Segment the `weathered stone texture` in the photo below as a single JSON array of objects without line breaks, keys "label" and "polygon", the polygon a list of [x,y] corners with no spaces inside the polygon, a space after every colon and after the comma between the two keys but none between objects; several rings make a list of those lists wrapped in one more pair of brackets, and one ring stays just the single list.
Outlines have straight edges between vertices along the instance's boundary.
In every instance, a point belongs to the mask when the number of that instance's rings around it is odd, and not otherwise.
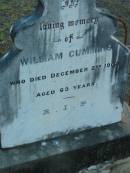
[{"label": "weathered stone texture", "polygon": [[115,161],[116,162],[112,161],[109,161],[102,164],[97,165],[93,166],[90,167],[80,171],[79,173],[130,173],[130,158],[124,158],[126,159]]}]

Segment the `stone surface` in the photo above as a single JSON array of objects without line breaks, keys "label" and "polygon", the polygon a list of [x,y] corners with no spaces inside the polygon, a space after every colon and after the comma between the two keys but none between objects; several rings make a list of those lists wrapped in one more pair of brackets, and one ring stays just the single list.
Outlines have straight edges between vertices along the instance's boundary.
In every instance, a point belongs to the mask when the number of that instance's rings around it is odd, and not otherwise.
[{"label": "stone surface", "polygon": [[110,161],[106,163],[106,162],[99,165],[92,166],[83,170],[82,170],[78,173],[130,173],[130,158],[126,158],[121,160],[115,161]]},{"label": "stone surface", "polygon": [[124,102],[123,110],[122,115],[122,120],[125,124],[126,123],[130,125],[130,105],[129,107],[128,103]]},{"label": "stone surface", "polygon": [[11,29],[11,36],[14,42],[12,50],[5,55],[0,61],[0,113],[1,144],[3,148],[7,148],[14,147],[56,137],[61,135],[114,123],[121,121],[122,103],[122,94],[124,85],[127,78],[127,67],[130,53],[126,47],[112,36],[116,30],[116,23],[112,16],[96,8],[94,0],[77,0],[73,1],[45,0],[40,0],[35,13],[28,17],[24,17],[13,25]]},{"label": "stone surface", "polygon": [[13,149],[5,149],[7,150],[0,149],[0,173],[7,170],[7,173],[18,173],[23,171],[25,173],[29,173],[28,168],[32,170],[30,173],[41,173],[45,172],[52,173],[59,173],[63,172],[68,173],[73,173],[77,172],[87,166],[92,165],[95,163],[99,163],[114,158],[119,159],[130,156],[130,149],[129,145],[130,141],[130,127],[126,124],[120,123],[110,125],[106,127],[98,128],[91,130],[87,130],[83,132],[78,133],[64,136],[49,140],[45,142],[40,142],[22,147],[17,147]]}]

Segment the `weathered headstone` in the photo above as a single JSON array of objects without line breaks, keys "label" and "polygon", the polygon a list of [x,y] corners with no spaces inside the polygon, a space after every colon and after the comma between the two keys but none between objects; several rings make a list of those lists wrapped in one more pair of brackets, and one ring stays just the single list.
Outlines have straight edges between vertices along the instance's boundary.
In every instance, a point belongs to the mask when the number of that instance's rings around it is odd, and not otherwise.
[{"label": "weathered headstone", "polygon": [[113,35],[116,30],[116,22],[113,17],[95,8],[95,0],[40,0],[35,12],[31,16],[25,17],[14,24],[11,29],[11,36],[14,42],[14,46],[0,61],[0,109],[1,143],[3,148],[13,147],[55,137],[60,135],[82,130],[106,125],[121,121],[123,88],[127,79],[128,62],[130,55],[126,47],[117,40]]}]

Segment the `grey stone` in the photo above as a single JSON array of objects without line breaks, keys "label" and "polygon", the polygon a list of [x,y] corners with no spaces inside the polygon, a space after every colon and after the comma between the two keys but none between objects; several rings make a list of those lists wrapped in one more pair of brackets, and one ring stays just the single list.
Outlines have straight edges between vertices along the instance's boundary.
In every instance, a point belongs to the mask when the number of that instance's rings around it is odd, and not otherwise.
[{"label": "grey stone", "polygon": [[100,172],[102,173],[112,173],[111,170],[104,170],[102,171]]},{"label": "grey stone", "polygon": [[95,170],[97,170],[97,166],[95,165],[91,166],[88,168],[88,171]]},{"label": "grey stone", "polygon": [[[46,140],[84,130],[103,126],[121,121],[122,104],[123,100],[122,97],[124,86],[128,76],[127,72],[130,53],[128,49],[113,36],[116,30],[116,21],[114,17],[102,10],[96,8],[95,0],[78,0],[74,1],[56,0],[39,0],[38,5],[34,13],[30,16],[21,18],[11,28],[11,35],[13,42],[13,46],[11,50],[0,59],[0,116],[1,142],[2,148],[11,148]],[[57,141],[52,142],[54,147],[62,145]],[[108,133],[110,140],[114,139],[108,128]],[[59,147],[62,152],[63,148]]]},{"label": "grey stone", "polygon": [[[109,161],[109,165],[104,162],[104,163],[98,165],[94,165],[90,167],[83,170],[83,172],[81,171],[78,173],[93,173],[93,171],[95,171],[90,168],[95,168],[93,169],[98,168],[96,169],[97,173],[130,173],[130,158],[126,158],[121,160],[115,161]],[[99,168],[100,166],[100,170]]]}]

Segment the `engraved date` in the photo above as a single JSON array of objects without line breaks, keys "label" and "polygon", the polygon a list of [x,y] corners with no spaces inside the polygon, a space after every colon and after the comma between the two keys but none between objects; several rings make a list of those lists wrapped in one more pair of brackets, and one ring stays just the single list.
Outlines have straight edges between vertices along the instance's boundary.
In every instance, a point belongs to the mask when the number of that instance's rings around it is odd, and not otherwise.
[{"label": "engraved date", "polygon": [[62,0],[62,9],[66,8],[66,7],[70,8],[77,7],[79,4],[80,0]]}]

